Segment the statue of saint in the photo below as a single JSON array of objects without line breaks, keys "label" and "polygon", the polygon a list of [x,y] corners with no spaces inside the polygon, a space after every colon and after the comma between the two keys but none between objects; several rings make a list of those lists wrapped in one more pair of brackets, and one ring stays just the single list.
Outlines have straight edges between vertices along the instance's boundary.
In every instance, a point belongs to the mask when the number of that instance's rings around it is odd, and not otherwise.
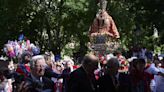
[{"label": "statue of saint", "polygon": [[106,9],[107,1],[105,0],[101,0],[99,1],[100,3],[100,8],[101,8],[99,12],[97,13],[96,17],[93,22],[93,24],[92,24],[90,29],[89,34],[91,37],[94,36],[100,35],[98,34],[104,35],[104,34],[113,38],[117,38],[121,37],[119,35],[119,33],[113,19],[112,18],[107,12]]}]

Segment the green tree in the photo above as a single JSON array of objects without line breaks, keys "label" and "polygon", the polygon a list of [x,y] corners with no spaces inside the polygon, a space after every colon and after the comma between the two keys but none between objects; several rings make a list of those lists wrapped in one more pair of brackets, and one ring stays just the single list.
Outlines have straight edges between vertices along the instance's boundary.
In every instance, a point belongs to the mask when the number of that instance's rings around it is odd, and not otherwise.
[{"label": "green tree", "polygon": [[[98,9],[97,5],[95,0],[13,0],[0,0],[0,33],[1,31],[0,38],[0,49],[8,41],[6,40],[11,40],[18,39],[19,34],[23,33],[28,38],[33,42],[39,44],[42,51],[49,50],[53,51],[56,54],[60,54],[62,50],[68,44],[72,42],[78,44],[73,52],[83,52],[82,55],[86,54],[87,49],[86,45],[89,40],[88,37],[88,32],[89,28],[92,23]],[[152,38],[153,32],[153,26],[154,24],[159,31],[160,36],[159,41],[159,45],[164,43],[163,39],[164,37],[164,25],[163,27],[164,21],[164,12],[163,8],[164,2],[161,0],[108,0],[108,5],[107,9],[108,13],[112,16],[116,24],[121,36],[120,40],[123,47],[128,47],[134,44],[136,38],[136,34],[134,30],[135,30],[137,26],[142,30],[140,36],[136,39],[142,40],[141,44],[148,47],[153,48]]]}]

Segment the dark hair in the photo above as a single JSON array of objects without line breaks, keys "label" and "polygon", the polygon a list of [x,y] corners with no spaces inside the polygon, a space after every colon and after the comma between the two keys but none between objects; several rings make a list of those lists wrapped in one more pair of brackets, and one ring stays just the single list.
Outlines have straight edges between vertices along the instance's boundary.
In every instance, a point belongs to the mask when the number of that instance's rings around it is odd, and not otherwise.
[{"label": "dark hair", "polygon": [[145,59],[137,59],[138,64],[139,63],[143,63],[146,64],[146,63]]},{"label": "dark hair", "polygon": [[109,67],[118,66],[119,67],[120,66],[119,62],[117,58],[112,58],[108,60],[106,65]]},{"label": "dark hair", "polygon": [[145,59],[140,58],[138,59],[134,59],[131,66],[135,68],[136,68],[136,65],[139,64],[146,64],[146,63]]},{"label": "dark hair", "polygon": [[25,58],[26,56],[30,56],[31,58],[32,54],[28,51],[27,51],[23,52],[23,54],[21,56],[22,59],[22,63],[25,63]]}]

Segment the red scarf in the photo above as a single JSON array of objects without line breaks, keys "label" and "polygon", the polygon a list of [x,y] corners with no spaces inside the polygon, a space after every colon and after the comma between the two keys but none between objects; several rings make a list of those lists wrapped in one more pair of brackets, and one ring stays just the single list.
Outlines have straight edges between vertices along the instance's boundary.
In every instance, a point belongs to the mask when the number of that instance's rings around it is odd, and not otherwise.
[{"label": "red scarf", "polygon": [[164,64],[163,66],[160,67],[163,68],[164,68]]}]

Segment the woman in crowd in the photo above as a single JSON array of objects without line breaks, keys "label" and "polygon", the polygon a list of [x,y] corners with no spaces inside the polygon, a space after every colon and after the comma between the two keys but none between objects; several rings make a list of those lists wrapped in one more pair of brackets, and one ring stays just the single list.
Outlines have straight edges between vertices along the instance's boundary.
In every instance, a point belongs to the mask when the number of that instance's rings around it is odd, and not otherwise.
[{"label": "woman in crowd", "polygon": [[54,72],[58,74],[59,75],[61,75],[61,77],[55,77],[57,78],[53,77],[52,76],[51,81],[52,79],[55,84],[55,92],[62,92],[62,88],[63,84],[62,86],[63,81],[62,76],[62,72],[64,68],[64,67],[60,62],[56,62],[52,68]]},{"label": "woman in crowd", "polygon": [[55,92],[62,92],[62,79],[59,79],[63,77],[62,74],[63,67],[61,63],[60,65],[60,62],[54,62],[51,57],[52,57],[51,53],[46,53],[45,56],[46,63],[47,65],[45,69],[46,72],[45,72],[44,76],[47,77],[53,81],[55,85],[54,86],[55,90],[54,88]]},{"label": "woman in crowd", "polygon": [[30,73],[30,67],[29,63],[31,59],[32,56],[30,52],[26,51],[22,53],[24,54],[21,55],[21,61],[18,65],[16,71],[16,72],[24,77],[28,77]]},{"label": "woman in crowd", "polygon": [[[62,61],[65,62],[65,66],[63,71],[62,74],[69,74],[74,70],[73,68],[74,62],[70,59],[66,59]],[[69,81],[69,75],[68,76],[63,78],[63,92],[67,92],[67,88],[68,84],[67,82]]]},{"label": "woman in crowd", "polygon": [[151,79],[149,75],[149,74],[146,73],[145,70],[146,61],[143,59],[134,59],[133,62],[133,68],[130,72],[131,86],[131,92],[150,92],[150,85],[149,87]]},{"label": "woman in crowd", "polygon": [[150,86],[151,91],[154,92],[155,92],[156,88],[155,85],[156,87],[156,83],[154,79],[154,76],[159,74],[160,73],[159,68],[160,61],[159,61],[158,57],[154,57],[154,58],[153,62],[149,64],[148,62],[147,65],[145,69],[145,72],[148,73],[151,79]]},{"label": "woman in crowd", "polygon": [[8,69],[3,69],[5,70],[1,70],[0,73],[0,92],[12,92],[12,80],[7,78],[9,76],[7,75]]},{"label": "woman in crowd", "polygon": [[[154,79],[155,79],[156,85],[155,91],[153,92],[164,92],[164,75],[162,74],[160,75],[156,75]],[[164,73],[164,59],[161,60],[161,65],[159,69],[160,72],[163,73]]]}]

